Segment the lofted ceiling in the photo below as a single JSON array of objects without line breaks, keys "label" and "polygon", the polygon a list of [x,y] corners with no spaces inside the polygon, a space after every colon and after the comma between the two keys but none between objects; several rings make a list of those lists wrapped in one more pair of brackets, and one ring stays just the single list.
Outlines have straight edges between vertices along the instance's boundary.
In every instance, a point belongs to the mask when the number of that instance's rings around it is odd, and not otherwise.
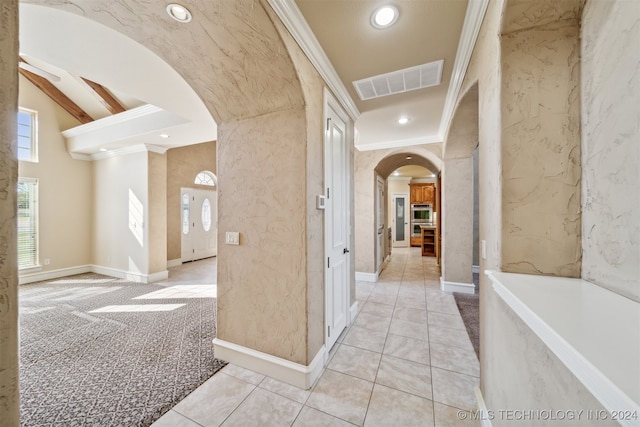
[{"label": "lofted ceiling", "polygon": [[[361,150],[409,146],[443,141],[488,0],[267,0],[289,30],[355,122],[356,130],[356,147]],[[163,149],[217,139],[217,126],[200,98],[178,73],[152,52],[118,32],[77,15],[59,9],[20,2],[20,57],[37,68],[61,78],[53,84],[91,117],[93,122],[63,132],[70,152],[80,156],[100,156],[100,149],[123,150],[135,143]],[[425,64],[442,60],[440,84],[420,89],[362,101],[353,86],[354,81]],[[388,29],[378,29],[371,26],[370,18],[376,7],[392,3],[399,11],[398,21]],[[97,82],[127,110],[117,115],[105,108],[105,102],[84,81]],[[194,13],[194,21],[209,5],[185,0]],[[164,9],[167,2],[150,2],[146,7],[154,13]],[[408,117],[408,124],[398,124],[399,117]]]}]

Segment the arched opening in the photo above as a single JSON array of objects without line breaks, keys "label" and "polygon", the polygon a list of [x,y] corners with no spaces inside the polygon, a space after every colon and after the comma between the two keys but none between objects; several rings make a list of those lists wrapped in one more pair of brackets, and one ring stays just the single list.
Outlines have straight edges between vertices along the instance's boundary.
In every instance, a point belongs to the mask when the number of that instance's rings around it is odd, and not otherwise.
[{"label": "arched opening", "polygon": [[[108,27],[148,48],[170,66],[195,92],[219,126],[220,132],[216,142],[216,163],[209,165],[219,180],[218,216],[223,223],[220,228],[239,235],[239,245],[221,247],[220,286],[218,305],[218,337],[238,346],[304,366],[310,364],[323,345],[323,314],[310,305],[322,287],[323,272],[316,268],[317,260],[322,258],[322,239],[317,239],[317,229],[322,230],[322,214],[306,208],[311,195],[322,194],[322,169],[315,160],[323,152],[320,132],[308,131],[309,121],[315,130],[321,128],[322,85],[321,80],[266,2],[246,1],[193,3],[190,7],[194,20],[187,25],[174,22],[166,15],[164,5],[135,2],[122,7],[107,1],[93,2],[90,8],[78,0],[51,7],[47,1],[35,1],[52,10],[82,16],[85,23]],[[148,190],[157,203],[144,211],[155,216],[139,224],[161,238],[144,243],[144,247],[165,252],[163,262],[151,263],[149,268],[166,269],[166,238],[159,230],[166,227],[166,189],[170,181],[163,150],[146,150],[134,155],[148,160],[137,172],[148,175],[140,187]],[[213,204],[203,201],[201,212],[213,212]],[[16,384],[13,380],[6,387],[17,397]],[[104,162],[105,170],[120,160],[111,158]],[[71,41],[81,43],[83,35],[78,33]],[[291,56],[303,64],[297,70]],[[302,93],[301,80],[307,82],[306,93]],[[247,310],[248,305],[260,306],[261,310]],[[147,185],[150,176],[158,186]],[[130,265],[137,266],[148,260],[141,256],[142,261]],[[118,179],[127,179],[126,174],[116,174]],[[171,85],[168,90],[181,90]]]},{"label": "arched opening", "polygon": [[[376,272],[378,276],[384,267],[384,262],[391,253],[393,247],[412,246],[422,246],[421,225],[436,224],[439,210],[437,176],[440,170],[434,162],[420,154],[408,150],[390,154],[379,161],[374,170],[375,189],[374,198],[375,236],[374,255]],[[434,255],[437,259],[437,247],[440,242],[434,241]],[[401,172],[404,168],[404,174],[401,178]],[[423,187],[425,195],[430,194],[423,198]],[[405,169],[411,166],[415,168]]]},{"label": "arched opening", "polygon": [[444,155],[442,175],[442,203],[443,207],[442,224],[442,277],[441,284],[442,290],[473,294],[477,292],[474,274],[474,259],[478,262],[480,257],[474,252],[479,250],[478,186],[474,184],[479,180],[477,147],[479,139],[478,124],[478,86],[475,82],[461,98],[456,108],[444,146]]}]

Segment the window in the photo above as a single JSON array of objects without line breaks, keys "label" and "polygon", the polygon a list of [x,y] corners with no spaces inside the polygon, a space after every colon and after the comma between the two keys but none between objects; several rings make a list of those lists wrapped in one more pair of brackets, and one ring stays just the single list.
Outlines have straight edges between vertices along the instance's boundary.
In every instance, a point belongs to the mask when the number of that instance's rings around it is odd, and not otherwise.
[{"label": "window", "polygon": [[17,134],[18,150],[17,154],[18,160],[25,161],[36,162],[38,161],[37,152],[37,112],[30,110],[20,108],[18,112],[17,125]]},{"label": "window", "polygon": [[22,269],[36,267],[38,266],[38,208],[37,204],[38,196],[38,180],[31,178],[19,178],[17,191],[18,203],[18,267]]},{"label": "window", "polygon": [[216,179],[214,174],[208,171],[203,171],[199,173],[198,173],[195,179],[194,183],[200,185],[215,186],[216,184]]},{"label": "window", "polygon": [[189,211],[190,207],[189,200],[189,195],[187,194],[183,194],[182,199],[182,231],[184,235],[188,234],[189,232],[190,227],[189,226],[190,222]]},{"label": "window", "polygon": [[212,219],[211,210],[211,206],[208,198],[205,198],[202,204],[201,213],[201,218],[202,224],[204,231],[208,232],[211,228]]}]

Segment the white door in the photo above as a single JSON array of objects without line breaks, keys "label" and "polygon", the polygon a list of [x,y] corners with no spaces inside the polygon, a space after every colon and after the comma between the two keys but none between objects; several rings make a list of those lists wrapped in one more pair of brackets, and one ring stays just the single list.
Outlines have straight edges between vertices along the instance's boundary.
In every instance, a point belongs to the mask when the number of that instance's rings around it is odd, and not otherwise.
[{"label": "white door", "polygon": [[408,247],[410,243],[410,228],[409,207],[408,203],[409,199],[409,194],[398,193],[394,193],[392,200],[394,216],[393,224],[392,237],[394,247]]},{"label": "white door", "polygon": [[216,256],[217,252],[217,191],[188,188],[181,188],[181,215],[182,223],[181,232],[182,236],[181,241],[181,258],[182,262],[192,261],[209,257]]},{"label": "white door", "polygon": [[346,133],[347,129],[345,116],[335,100],[327,95],[325,103],[325,124],[324,159],[326,191],[325,224],[325,247],[327,267],[325,289],[326,349],[330,350],[341,333],[347,327],[349,307],[349,247],[348,222],[349,214],[347,137]]},{"label": "white door", "polygon": [[384,182],[381,177],[377,177],[376,206],[376,238],[377,248],[376,267],[378,272],[380,271],[384,258],[384,240],[386,236],[384,225]]}]

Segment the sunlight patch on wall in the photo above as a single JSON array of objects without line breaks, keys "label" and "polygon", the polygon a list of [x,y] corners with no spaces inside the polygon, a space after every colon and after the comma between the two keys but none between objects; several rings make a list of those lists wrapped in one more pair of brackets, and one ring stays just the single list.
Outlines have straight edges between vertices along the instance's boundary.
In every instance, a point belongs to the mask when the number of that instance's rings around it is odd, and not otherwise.
[{"label": "sunlight patch on wall", "polygon": [[144,207],[142,203],[131,189],[129,189],[129,228],[131,232],[139,243],[141,247],[144,247],[143,238],[143,229],[144,211]]}]

